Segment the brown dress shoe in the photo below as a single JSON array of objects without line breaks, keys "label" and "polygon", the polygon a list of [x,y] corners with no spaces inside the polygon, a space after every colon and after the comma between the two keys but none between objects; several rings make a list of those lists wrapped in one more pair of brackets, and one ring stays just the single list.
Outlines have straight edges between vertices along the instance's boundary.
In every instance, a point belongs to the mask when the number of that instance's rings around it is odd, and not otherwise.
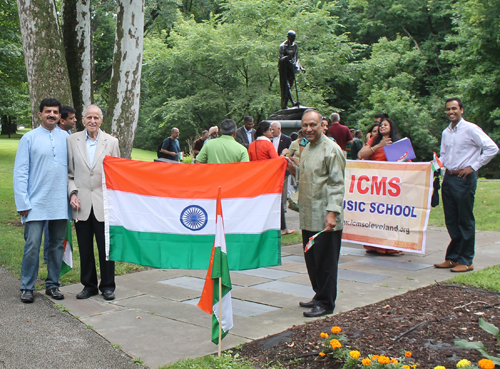
[{"label": "brown dress shoe", "polygon": [[457,266],[458,264],[457,262],[450,260],[446,260],[445,262],[437,264],[434,264],[434,267],[439,268],[452,268]]},{"label": "brown dress shoe", "polygon": [[475,268],[474,267],[472,263],[470,266],[458,264],[453,269],[452,267],[451,272],[466,272],[471,271]]}]

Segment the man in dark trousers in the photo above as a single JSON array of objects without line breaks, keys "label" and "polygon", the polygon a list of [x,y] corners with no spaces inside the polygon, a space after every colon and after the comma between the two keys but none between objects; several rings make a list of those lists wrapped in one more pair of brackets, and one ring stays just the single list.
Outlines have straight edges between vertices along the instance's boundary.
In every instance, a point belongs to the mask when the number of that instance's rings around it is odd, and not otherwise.
[{"label": "man in dark trousers", "polygon": [[466,272],[474,270],[473,261],[475,249],[475,221],[473,212],[475,192],[477,183],[477,170],[488,163],[497,153],[499,149],[493,140],[479,127],[475,124],[467,121],[462,117],[464,111],[462,101],[455,97],[447,100],[445,106],[447,116],[451,124],[443,131],[441,144],[440,159],[446,170],[442,185],[442,196],[445,221],[451,240],[446,252],[445,261],[439,264],[433,264],[437,268],[451,268],[451,272]]},{"label": "man in dark trousers", "polygon": [[344,153],[344,156],[347,157],[347,145],[353,143],[353,138],[350,131],[348,127],[340,124],[341,119],[339,113],[332,113],[330,116],[330,120],[332,124],[328,131],[328,136],[333,137]]},{"label": "man in dark trousers", "polygon": [[[309,108],[302,116],[302,130],[309,143],[305,148],[301,155],[299,168],[295,167],[290,160],[288,167],[292,174],[296,174],[299,183],[300,225],[303,243],[305,260],[309,276],[315,295],[311,301],[298,303],[302,307],[311,309],[302,313],[306,317],[316,317],[333,313],[337,292],[337,276],[343,226],[343,206],[345,186],[345,171],[346,161],[341,149],[337,144],[323,134],[321,123],[321,114],[315,110]],[[306,251],[306,246],[310,238],[322,230],[324,232],[315,238],[313,246]]]}]

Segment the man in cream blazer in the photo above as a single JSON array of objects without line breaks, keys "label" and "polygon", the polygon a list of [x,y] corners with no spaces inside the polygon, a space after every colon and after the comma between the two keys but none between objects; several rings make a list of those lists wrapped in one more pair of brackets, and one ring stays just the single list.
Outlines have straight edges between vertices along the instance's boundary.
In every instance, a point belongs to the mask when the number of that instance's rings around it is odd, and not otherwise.
[{"label": "man in cream blazer", "polygon": [[[100,289],[105,300],[113,300],[115,287],[114,261],[106,261],[105,251],[104,214],[102,186],[102,165],[104,157],[108,155],[116,157],[120,156],[118,140],[110,135],[100,130],[103,118],[101,109],[95,105],[91,105],[85,108],[82,119],[86,130],[68,136],[68,191],[74,219],[80,253],[81,275],[81,282],[84,287],[82,291],[76,295],[77,299],[85,299],[98,294]],[[99,286],[98,283],[93,246],[94,235],[97,244],[99,256],[101,280]]]}]

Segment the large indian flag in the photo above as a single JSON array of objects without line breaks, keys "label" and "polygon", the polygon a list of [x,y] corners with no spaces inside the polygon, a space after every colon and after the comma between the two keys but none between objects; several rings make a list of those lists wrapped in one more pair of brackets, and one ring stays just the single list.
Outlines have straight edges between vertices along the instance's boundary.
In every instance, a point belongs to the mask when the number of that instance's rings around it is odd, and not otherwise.
[{"label": "large indian flag", "polygon": [[247,163],[211,164],[185,164],[136,161],[111,157],[106,157],[103,162],[104,174],[103,179],[106,237],[106,251],[110,260],[129,262],[158,268],[207,269],[214,241],[215,227],[216,201],[219,187],[221,187],[229,269],[239,270],[278,265],[281,263],[281,248],[280,219],[281,195],[286,166],[286,161],[281,158]]}]

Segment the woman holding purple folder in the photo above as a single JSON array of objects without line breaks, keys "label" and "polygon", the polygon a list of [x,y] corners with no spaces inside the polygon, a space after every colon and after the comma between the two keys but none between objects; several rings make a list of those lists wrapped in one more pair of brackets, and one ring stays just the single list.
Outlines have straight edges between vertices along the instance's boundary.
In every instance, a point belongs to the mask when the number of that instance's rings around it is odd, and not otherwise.
[{"label": "woman holding purple folder", "polygon": [[[358,154],[359,159],[379,161],[387,161],[387,159],[384,151],[384,147],[398,141],[400,138],[396,125],[390,118],[384,118],[379,129],[379,134],[371,138]],[[396,255],[402,253],[401,251],[381,248],[370,246],[364,246],[367,253],[390,254]]]}]

